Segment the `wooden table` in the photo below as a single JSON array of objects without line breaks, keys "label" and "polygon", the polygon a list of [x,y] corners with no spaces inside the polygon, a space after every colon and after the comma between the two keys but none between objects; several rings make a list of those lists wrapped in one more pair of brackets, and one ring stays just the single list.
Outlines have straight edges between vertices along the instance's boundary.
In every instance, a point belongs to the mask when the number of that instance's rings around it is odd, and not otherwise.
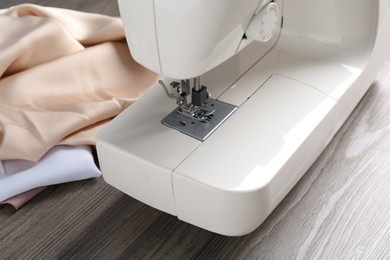
[{"label": "wooden table", "polygon": [[[378,75],[377,80],[323,153],[295,187],[269,217],[255,232],[243,237],[226,237],[211,233],[180,221],[176,217],[163,213],[141,203],[105,184],[101,178],[50,187],[16,212],[9,206],[0,206],[0,259],[148,259],[152,258],[177,259],[384,259],[390,259],[390,72],[389,62]],[[93,0],[77,1],[35,0],[34,3],[113,15],[118,15],[116,0],[97,1]],[[23,2],[21,1],[1,0],[0,9]]]}]

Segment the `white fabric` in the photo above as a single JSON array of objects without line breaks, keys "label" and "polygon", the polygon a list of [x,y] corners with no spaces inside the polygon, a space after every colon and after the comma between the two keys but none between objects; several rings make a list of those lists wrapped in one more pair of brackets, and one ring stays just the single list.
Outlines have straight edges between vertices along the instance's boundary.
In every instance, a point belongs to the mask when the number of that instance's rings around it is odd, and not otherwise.
[{"label": "white fabric", "polygon": [[102,175],[94,162],[91,150],[89,146],[72,147],[72,146],[61,145],[53,147],[39,162],[31,162],[23,160],[6,160],[1,162],[0,171],[0,202],[11,197],[38,187],[46,186],[73,181],[96,177]]}]

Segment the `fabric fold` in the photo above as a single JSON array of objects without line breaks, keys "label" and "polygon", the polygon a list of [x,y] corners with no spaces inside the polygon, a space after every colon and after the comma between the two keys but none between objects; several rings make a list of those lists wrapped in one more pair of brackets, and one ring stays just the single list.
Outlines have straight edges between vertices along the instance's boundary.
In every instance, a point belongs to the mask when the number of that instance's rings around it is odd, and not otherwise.
[{"label": "fabric fold", "polygon": [[154,85],[160,76],[144,68],[133,60],[125,42],[122,24],[119,18],[68,10],[25,4],[8,9],[0,17],[0,30],[3,34],[0,38],[0,160],[19,159],[37,161],[50,149],[57,144],[80,145],[94,145],[96,131],[142,95],[150,86]]},{"label": "fabric fold", "polygon": [[2,173],[0,176],[0,201],[6,200],[17,195],[37,188],[51,185],[92,178],[101,176],[100,171],[95,164],[91,150],[89,146],[74,147],[74,146],[59,145],[54,147],[37,163],[32,163],[28,161],[20,160],[10,160],[2,162]]},{"label": "fabric fold", "polygon": [[39,187],[22,193],[14,196],[5,200],[1,202],[0,203],[1,204],[7,204],[11,205],[17,210],[23,206],[23,205],[41,192],[47,187],[45,186],[43,187]]}]

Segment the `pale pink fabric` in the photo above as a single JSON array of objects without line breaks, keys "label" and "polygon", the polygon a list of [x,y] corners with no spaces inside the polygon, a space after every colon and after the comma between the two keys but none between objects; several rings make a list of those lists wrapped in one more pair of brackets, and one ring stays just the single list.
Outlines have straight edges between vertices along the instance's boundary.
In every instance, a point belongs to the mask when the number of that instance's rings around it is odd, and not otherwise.
[{"label": "pale pink fabric", "polygon": [[16,210],[22,207],[23,205],[34,197],[45,189],[47,187],[39,187],[25,192],[12,197],[4,201],[0,202],[0,204],[9,204],[13,206]]},{"label": "pale pink fabric", "polygon": [[68,10],[26,4],[12,8],[0,17],[0,160],[13,159],[20,159],[36,161],[52,147],[57,144],[83,145],[95,143],[95,133],[99,128],[141,96],[144,91],[155,83],[159,76],[136,63],[131,56],[125,41],[121,20],[117,18]]}]

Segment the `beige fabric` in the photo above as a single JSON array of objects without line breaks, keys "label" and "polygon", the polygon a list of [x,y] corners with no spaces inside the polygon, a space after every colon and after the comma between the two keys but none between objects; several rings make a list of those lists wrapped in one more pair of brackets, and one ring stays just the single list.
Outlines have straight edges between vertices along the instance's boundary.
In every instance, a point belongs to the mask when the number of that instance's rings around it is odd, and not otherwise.
[{"label": "beige fabric", "polygon": [[38,160],[45,152],[58,143],[74,145],[94,144],[96,131],[111,118],[118,114],[140,96],[149,87],[155,83],[159,76],[137,64],[131,57],[124,39],[122,24],[119,18],[26,4],[14,7],[0,17],[0,160],[15,159]]}]

